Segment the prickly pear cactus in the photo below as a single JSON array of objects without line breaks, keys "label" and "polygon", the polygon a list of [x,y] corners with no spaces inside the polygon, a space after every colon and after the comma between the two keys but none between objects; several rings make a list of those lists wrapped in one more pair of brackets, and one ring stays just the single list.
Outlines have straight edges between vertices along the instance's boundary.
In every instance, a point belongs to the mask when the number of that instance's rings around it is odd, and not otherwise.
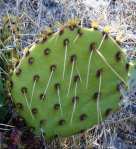
[{"label": "prickly pear cactus", "polygon": [[45,133],[45,138],[52,138],[56,136],[68,136],[82,131],[102,121],[110,112],[114,111],[118,108],[118,104],[120,100],[119,85],[123,83],[126,87],[127,74],[129,66],[125,60],[124,54],[120,48],[112,38],[108,34],[106,29],[102,32],[98,31],[96,26],[93,28],[81,28],[75,25],[68,25],[60,30],[59,32],[46,34],[40,43],[36,43],[27,51],[14,71],[12,78],[12,89],[11,91],[13,99],[16,105],[17,110],[26,120],[29,126],[33,127],[36,133],[40,132],[41,128]]}]

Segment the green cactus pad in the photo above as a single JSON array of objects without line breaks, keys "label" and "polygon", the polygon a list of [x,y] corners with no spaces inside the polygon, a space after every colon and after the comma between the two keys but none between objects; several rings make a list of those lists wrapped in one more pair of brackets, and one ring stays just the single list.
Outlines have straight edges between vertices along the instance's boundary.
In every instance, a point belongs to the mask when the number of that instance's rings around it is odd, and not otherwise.
[{"label": "green cactus pad", "polygon": [[40,132],[40,127],[45,133],[45,138],[52,138],[55,136],[69,136],[87,129],[98,123],[98,116],[103,119],[112,111],[114,111],[118,108],[118,104],[120,100],[120,94],[118,90],[118,85],[122,82],[126,85],[128,66],[126,63],[124,55],[114,40],[105,33],[102,33],[95,29],[91,29],[74,27],[67,27],[58,32],[48,36],[49,38],[39,43],[35,43],[25,55],[15,70],[12,79],[13,85],[12,92],[12,96],[18,111],[26,120],[29,126],[34,127],[36,133]]}]

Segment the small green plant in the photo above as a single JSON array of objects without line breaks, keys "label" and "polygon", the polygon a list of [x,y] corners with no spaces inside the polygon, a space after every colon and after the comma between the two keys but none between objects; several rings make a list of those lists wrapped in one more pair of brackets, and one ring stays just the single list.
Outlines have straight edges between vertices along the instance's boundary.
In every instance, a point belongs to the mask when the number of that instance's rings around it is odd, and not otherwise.
[{"label": "small green plant", "polygon": [[6,76],[5,78],[6,73],[5,75],[5,71],[4,67],[5,69],[4,63],[2,59],[0,59],[0,122],[4,122],[5,121],[5,117],[6,117],[8,112],[5,97],[6,99],[6,85],[5,87],[6,84],[6,80],[5,82]]},{"label": "small green plant", "polygon": [[7,50],[7,47],[5,46],[9,45],[13,45],[17,47],[15,48],[19,48],[20,47],[19,44],[20,35],[19,37],[20,29],[19,18],[8,14],[8,15],[3,17],[2,22],[3,24],[0,29],[0,48],[3,49]]},{"label": "small green plant", "polygon": [[127,87],[127,83],[129,64],[126,63],[125,55],[117,43],[108,34],[107,27],[102,33],[97,29],[97,25],[93,22],[93,28],[81,28],[73,21],[64,26],[57,33],[46,32],[40,41],[35,43],[31,48],[27,50],[25,54],[16,67],[12,76],[12,88],[11,93],[18,112],[24,117],[28,124],[30,126],[34,128],[35,133],[37,133],[42,129],[45,133],[45,138],[53,138],[57,136],[69,136],[73,134],[78,133],[100,122],[111,112],[117,110],[121,96],[119,92],[120,83]]}]

